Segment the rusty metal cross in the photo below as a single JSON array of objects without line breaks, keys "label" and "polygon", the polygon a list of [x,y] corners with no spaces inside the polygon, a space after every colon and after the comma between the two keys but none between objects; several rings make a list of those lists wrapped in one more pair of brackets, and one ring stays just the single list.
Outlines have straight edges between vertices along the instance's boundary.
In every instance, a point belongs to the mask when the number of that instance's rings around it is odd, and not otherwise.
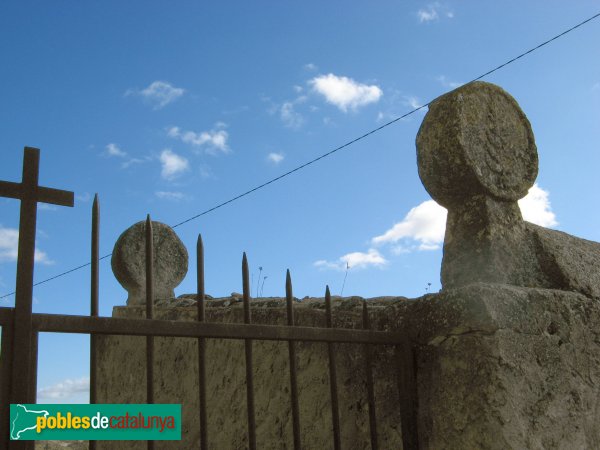
[{"label": "rusty metal cross", "polygon": [[14,325],[14,347],[12,363],[12,384],[11,403],[34,403],[35,395],[30,386],[36,386],[31,381],[34,376],[31,362],[32,346],[32,301],[37,207],[37,203],[40,202],[72,207],[74,203],[74,192],[65,191],[38,186],[40,150],[36,148],[25,147],[24,152],[23,170],[21,183],[0,181],[0,196],[18,199],[21,201],[20,210],[17,274],[15,296]]}]

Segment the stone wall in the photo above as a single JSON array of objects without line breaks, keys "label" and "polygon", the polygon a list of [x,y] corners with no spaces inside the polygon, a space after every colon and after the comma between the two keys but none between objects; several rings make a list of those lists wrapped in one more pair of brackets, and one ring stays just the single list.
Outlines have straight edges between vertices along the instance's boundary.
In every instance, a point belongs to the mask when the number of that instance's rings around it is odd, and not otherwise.
[{"label": "stone wall", "polygon": [[[379,329],[409,329],[417,349],[418,416],[420,449],[457,449],[474,448],[497,449],[600,449],[600,301],[572,292],[479,283],[416,299],[382,298],[369,300],[373,326]],[[210,339],[208,346],[208,400],[211,449],[241,449],[246,447],[246,414],[243,342]],[[292,449],[292,441],[287,344],[255,341],[254,359],[258,449]],[[197,351],[195,339],[156,339],[156,402],[183,402],[184,442],[161,443],[161,449],[191,448],[199,437],[198,413]],[[332,447],[326,344],[300,344],[298,370],[302,437],[305,448],[315,449]],[[144,337],[104,337],[99,348],[100,402],[145,402]],[[341,345],[338,354],[338,376],[343,448],[370,449],[363,353],[359,346]],[[376,399],[381,449],[401,449],[400,415],[392,351],[382,348],[375,356]],[[242,307],[237,298],[208,301],[207,317],[210,322],[242,322]],[[285,308],[281,299],[253,300],[253,322],[284,324]],[[358,297],[334,301],[335,326],[357,328],[360,323],[360,303]],[[306,299],[295,306],[299,325],[324,326],[323,302],[319,299]],[[156,307],[157,318],[194,320],[195,305],[166,308]],[[114,317],[143,317],[142,306],[115,307]],[[143,449],[144,443],[105,443],[100,448]],[[187,298],[178,303],[192,303]]]},{"label": "stone wall", "polygon": [[[210,449],[244,449],[247,444],[247,427],[244,344],[239,340],[207,340],[207,383],[209,419],[208,426]],[[254,383],[257,432],[257,447],[261,449],[293,449],[293,442],[289,385],[288,347],[286,342],[254,341]],[[197,340],[183,338],[155,338],[155,402],[183,403],[183,442],[160,443],[160,449],[193,448],[199,441]],[[331,448],[333,444],[331,418],[327,345],[322,343],[300,343],[297,348],[298,360],[298,385],[303,448],[312,449]],[[99,402],[145,403],[145,374],[145,338],[108,336],[99,339]],[[363,349],[360,345],[336,344],[340,417],[343,448],[369,449],[369,425]],[[397,386],[393,348],[381,346],[375,353],[374,369],[379,435],[382,448],[402,448]],[[285,302],[281,299],[252,300],[252,323],[285,325],[286,321]],[[239,297],[207,301],[207,320],[211,322],[243,322],[242,304]],[[361,326],[361,304],[356,297],[341,301],[334,298],[334,326],[352,328]],[[294,306],[298,326],[325,326],[325,313],[322,300],[305,299]],[[381,329],[392,326],[396,319],[394,305],[407,300],[400,299],[377,299],[369,303],[373,325]],[[196,320],[196,302],[189,306],[155,307],[155,319]],[[144,306],[125,306],[114,308],[113,317],[143,317]],[[145,449],[145,442],[104,443],[99,449]],[[184,305],[193,303],[187,299],[174,301]]]}]

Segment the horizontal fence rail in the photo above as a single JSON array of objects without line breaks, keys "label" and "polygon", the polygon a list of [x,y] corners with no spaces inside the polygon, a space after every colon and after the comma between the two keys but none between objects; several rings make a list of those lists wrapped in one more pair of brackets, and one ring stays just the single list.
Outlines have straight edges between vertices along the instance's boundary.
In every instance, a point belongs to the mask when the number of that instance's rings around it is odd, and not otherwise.
[{"label": "horizontal fence rail", "polygon": [[[247,433],[248,449],[257,449],[254,397],[253,340],[288,341],[291,414],[294,450],[302,449],[300,406],[301,399],[298,394],[296,342],[327,343],[332,422],[331,426],[333,449],[342,449],[336,361],[337,344],[359,344],[364,348],[371,449],[378,449],[378,443],[373,372],[373,345],[394,346],[397,363],[396,371],[402,432],[403,450],[418,449],[416,416],[417,404],[414,355],[408,334],[404,331],[371,331],[367,302],[362,303],[362,329],[335,328],[333,324],[331,294],[327,285],[323,312],[325,327],[296,326],[291,276],[288,269],[286,276],[285,311],[288,325],[252,324],[248,261],[245,252],[242,261],[243,301],[239,308],[243,323],[210,323],[206,322],[204,274],[204,246],[200,235],[197,244],[197,319],[192,321],[154,319],[154,239],[151,218],[147,215],[145,230],[146,294],[145,314],[143,318],[99,317],[99,250],[99,202],[96,194],[92,208],[90,316],[33,313],[31,309],[33,278],[33,251],[35,240],[35,204],[39,201],[49,201],[72,206],[73,193],[38,187],[38,197],[27,198],[33,217],[25,217],[30,226],[20,236],[19,248],[26,243],[30,251],[19,252],[18,271],[22,280],[18,286],[15,307],[0,307],[0,324],[2,331],[0,362],[0,413],[2,420],[0,427],[0,448],[29,450],[33,448],[33,441],[9,441],[8,409],[10,403],[34,403],[37,383],[38,336],[42,332],[90,334],[90,403],[97,402],[97,335],[146,336],[146,402],[154,402],[154,337],[194,338],[198,340],[200,441],[197,446],[202,450],[210,448],[210,431],[207,426],[206,385],[206,339],[244,340],[248,426]],[[23,184],[37,185],[37,176],[39,153],[36,149],[26,149]],[[24,199],[14,183],[0,182],[0,195]],[[26,349],[27,358],[19,357],[24,376],[15,377],[15,351]],[[155,443],[148,440],[147,449],[154,450]],[[90,440],[90,450],[96,449],[96,442]],[[26,180],[25,172],[34,174]]]},{"label": "horizontal fence rail", "polygon": [[[406,337],[405,333],[395,332],[332,328],[332,329],[311,327],[226,323],[205,323],[155,319],[139,319],[34,313],[31,318],[34,331],[43,332],[76,333],[85,334],[174,337],[233,339],[248,339],[261,340],[318,342],[393,345],[400,344]],[[9,323],[13,308],[0,308],[0,324]]]}]

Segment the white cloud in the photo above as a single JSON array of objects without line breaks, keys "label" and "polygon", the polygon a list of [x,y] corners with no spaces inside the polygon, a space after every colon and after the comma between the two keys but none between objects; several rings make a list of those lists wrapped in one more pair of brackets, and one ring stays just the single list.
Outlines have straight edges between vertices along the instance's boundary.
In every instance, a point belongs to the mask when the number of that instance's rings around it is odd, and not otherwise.
[{"label": "white cloud", "polygon": [[[396,244],[391,251],[397,254],[409,252],[415,250],[436,250],[443,244],[446,222],[447,210],[432,200],[428,200],[411,209],[404,219],[397,223],[383,234],[372,239],[372,244],[376,245],[389,244]],[[552,211],[548,197],[548,192],[542,189],[535,183],[525,197],[518,201],[524,220],[546,227],[557,225],[555,215]]]},{"label": "white cloud", "polygon": [[445,6],[437,2],[435,2],[430,4],[425,8],[418,10],[417,15],[420,23],[425,23],[438,20],[442,17],[446,17],[450,19],[454,18],[454,12],[450,10]]},{"label": "white cloud", "polygon": [[[0,227],[0,262],[11,261],[16,261],[18,256],[18,243],[19,233],[18,229]],[[38,263],[50,265],[54,263],[53,261],[49,259],[46,253],[36,248],[34,254],[34,261]]]},{"label": "white cloud", "polygon": [[285,156],[281,153],[277,153],[273,152],[271,153],[269,153],[267,157],[267,160],[277,165],[278,164],[283,161],[284,157]]},{"label": "white cloud", "polygon": [[348,109],[357,110],[359,107],[378,102],[383,94],[382,90],[376,85],[368,85],[359,83],[347,77],[339,77],[331,73],[329,74],[316,77],[309,81],[314,91],[324,96],[326,101],[336,106],[345,113]]},{"label": "white cloud", "polygon": [[128,153],[122,150],[118,145],[113,143],[109,143],[105,148],[105,155],[112,157],[122,158],[127,159],[121,163],[120,166],[121,169],[126,169],[135,164],[139,164],[147,162],[153,159],[150,157],[139,158],[133,157],[129,157]]},{"label": "white cloud", "polygon": [[315,71],[319,68],[314,64],[312,63],[309,63],[304,65],[304,69],[308,71]]},{"label": "white cloud", "polygon": [[127,153],[120,149],[117,144],[111,143],[109,143],[105,148],[106,153],[108,156],[125,157],[127,156]]},{"label": "white cloud", "polygon": [[420,9],[417,13],[420,23],[427,22],[439,19],[439,16],[437,10],[431,5],[424,9]]},{"label": "white cloud", "polygon": [[77,379],[66,379],[54,385],[47,387],[38,390],[38,398],[42,399],[57,400],[68,398],[78,394],[85,394],[89,393],[89,377],[82,377]]},{"label": "white cloud", "polygon": [[324,260],[315,261],[314,266],[323,269],[346,270],[346,267],[353,269],[364,269],[372,266],[379,267],[386,265],[387,261],[376,249],[370,248],[367,253],[361,252],[357,252],[349,253],[340,257],[337,261],[331,262]]},{"label": "white cloud", "polygon": [[403,239],[407,238],[416,241],[425,249],[431,249],[442,242],[444,237],[447,211],[433,200],[428,200],[411,209],[403,220],[397,223],[383,234],[372,239],[372,243],[378,245],[396,243]]},{"label": "white cloud", "polygon": [[228,153],[231,151],[228,145],[229,136],[227,131],[223,129],[226,125],[220,121],[213,130],[200,132],[188,131],[183,131],[178,127],[174,126],[169,128],[167,131],[168,136],[172,138],[179,139],[185,143],[189,144],[196,147],[204,147],[207,153],[212,154],[219,152],[224,153]]},{"label": "white cloud", "polygon": [[280,109],[280,117],[283,122],[285,126],[296,129],[301,127],[304,122],[303,116],[294,109],[294,103],[289,101],[283,103]]},{"label": "white cloud", "polygon": [[157,198],[166,200],[175,201],[179,201],[185,198],[185,194],[181,193],[182,192],[161,191],[156,191],[155,194]]},{"label": "white cloud", "polygon": [[531,189],[530,187],[528,194],[522,199],[518,203],[522,213],[524,220],[531,222],[544,227],[550,227],[558,224],[554,212],[552,212],[548,192],[542,189],[535,183]]},{"label": "white cloud", "polygon": [[184,172],[189,170],[189,163],[187,159],[183,157],[176,154],[169,149],[166,149],[161,152],[160,156],[160,160],[162,167],[161,176],[166,179],[172,179]]},{"label": "white cloud", "polygon": [[124,95],[138,95],[154,106],[154,109],[159,109],[175,101],[185,93],[185,90],[181,88],[177,88],[168,82],[162,81],[153,81],[147,88],[140,90],[128,90]]},{"label": "white cloud", "polygon": [[595,91],[600,91],[600,82],[596,82],[592,87],[592,90]]},{"label": "white cloud", "polygon": [[448,80],[445,75],[441,75],[436,78],[436,79],[442,86],[447,88],[454,89],[463,85],[464,83],[460,82],[456,82]]}]

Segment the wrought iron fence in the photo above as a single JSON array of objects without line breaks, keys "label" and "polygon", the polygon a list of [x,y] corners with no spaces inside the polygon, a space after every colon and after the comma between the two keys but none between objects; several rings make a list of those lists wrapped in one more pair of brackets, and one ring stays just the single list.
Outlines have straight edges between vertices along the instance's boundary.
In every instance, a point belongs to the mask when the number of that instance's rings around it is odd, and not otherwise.
[{"label": "wrought iron fence", "polygon": [[[17,282],[14,308],[0,307],[0,325],[2,329],[0,361],[0,445],[8,449],[33,449],[33,441],[14,441],[9,439],[9,404],[14,403],[36,403],[38,340],[40,332],[90,334],[90,403],[97,403],[97,335],[146,336],[146,402],[154,402],[154,337],[186,337],[198,340],[200,449],[210,449],[210,431],[207,425],[206,386],[206,339],[244,339],[247,395],[248,445],[251,450],[256,450],[256,428],[254,408],[253,357],[253,340],[288,341],[289,356],[290,394],[294,450],[302,449],[300,425],[296,346],[298,341],[326,343],[328,348],[333,444],[335,450],[341,449],[336,362],[336,344],[345,343],[363,345],[367,388],[371,448],[379,449],[375,405],[372,347],[376,345],[394,346],[396,350],[398,393],[403,446],[405,450],[418,449],[416,412],[417,400],[413,349],[407,334],[400,331],[375,331],[371,329],[367,304],[363,302],[362,329],[333,328],[330,290],[325,288],[326,328],[295,326],[291,275],[288,270],[286,276],[287,325],[262,325],[252,324],[248,263],[245,252],[242,261],[244,323],[210,323],[205,320],[204,248],[201,235],[197,242],[197,322],[153,319],[153,229],[149,215],[146,221],[146,319],[99,317],[99,226],[100,218],[98,196],[94,199],[92,213],[90,316],[32,313],[32,299],[37,201],[73,207],[73,193],[38,186],[39,150],[26,147],[24,153],[23,178],[21,183],[0,181],[0,196],[21,199],[19,246],[17,268]],[[148,441],[148,449],[154,449],[154,441]],[[96,449],[96,443],[90,440],[90,449]]]}]

